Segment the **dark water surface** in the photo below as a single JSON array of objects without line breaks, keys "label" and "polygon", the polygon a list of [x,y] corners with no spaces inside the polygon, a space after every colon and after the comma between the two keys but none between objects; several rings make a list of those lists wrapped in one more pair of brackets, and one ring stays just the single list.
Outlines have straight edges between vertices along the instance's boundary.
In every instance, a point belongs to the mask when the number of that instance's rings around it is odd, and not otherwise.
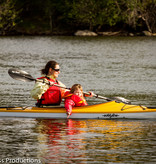
[{"label": "dark water surface", "polygon": [[[28,72],[35,78],[40,77],[40,71],[44,66],[47,61],[54,59],[60,63],[61,71],[59,78],[68,88],[75,83],[81,83],[85,91],[91,90],[100,95],[108,97],[121,96],[131,100],[133,104],[140,104],[148,106],[156,106],[156,37],[91,37],[87,38],[83,37],[0,37],[0,97],[0,106],[31,106],[36,103],[30,96],[30,91],[33,86],[33,82],[26,83],[12,79],[8,74],[8,69],[13,68],[19,68]],[[43,163],[99,163],[156,163],[156,121],[154,120],[69,120],[24,119],[8,118],[0,118],[0,146],[0,163],[5,162],[7,157],[12,162],[20,163],[18,160],[29,160],[28,163],[41,161]],[[93,98],[87,98],[88,104],[100,103],[104,101]]]}]

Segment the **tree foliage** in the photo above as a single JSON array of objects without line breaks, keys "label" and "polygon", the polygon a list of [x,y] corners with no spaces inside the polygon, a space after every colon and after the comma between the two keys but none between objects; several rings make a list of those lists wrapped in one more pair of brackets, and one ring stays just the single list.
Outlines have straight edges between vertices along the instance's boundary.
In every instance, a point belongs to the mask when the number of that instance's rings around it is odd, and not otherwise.
[{"label": "tree foliage", "polygon": [[18,15],[20,12],[20,10],[16,10],[15,8],[15,4],[13,0],[8,0],[4,1],[4,0],[0,2],[0,33],[3,35],[9,31],[13,30],[13,29],[16,25],[16,20],[18,19]]},{"label": "tree foliage", "polygon": [[0,34],[4,35],[8,33],[13,31],[33,34],[36,33],[47,33],[52,34],[59,31],[64,30],[68,30],[68,31],[80,29],[87,29],[95,31],[103,31],[106,29],[105,27],[112,29],[112,27],[116,27],[121,28],[121,24],[125,28],[129,29],[133,31],[142,30],[147,30],[154,33],[156,32],[156,0],[58,0],[23,0],[25,1],[17,0],[1,0],[0,5]]},{"label": "tree foliage", "polygon": [[156,0],[130,0],[132,1],[127,0],[126,2],[125,0],[126,10],[124,11],[123,12],[126,17],[124,22],[126,23],[134,29],[136,29],[138,25],[139,26],[143,26],[142,27],[146,26],[147,30],[151,32],[156,32]]}]

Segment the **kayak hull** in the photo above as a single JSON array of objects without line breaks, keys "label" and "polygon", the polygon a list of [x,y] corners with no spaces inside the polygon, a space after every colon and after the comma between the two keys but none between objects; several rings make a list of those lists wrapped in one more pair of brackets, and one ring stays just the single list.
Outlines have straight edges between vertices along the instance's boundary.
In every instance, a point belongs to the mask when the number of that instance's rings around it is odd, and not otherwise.
[{"label": "kayak hull", "polygon": [[[100,104],[92,105],[81,107],[74,107],[72,113],[69,118],[78,119],[127,119],[125,118],[132,119],[156,119],[156,107],[155,109],[151,109],[144,106],[132,105],[125,104],[123,103],[119,103],[114,101],[110,101],[110,102]],[[37,107],[1,107],[0,110],[0,117],[18,117],[37,118],[49,118],[62,119],[67,118],[66,111],[64,107]]]},{"label": "kayak hull", "polygon": [[[84,114],[76,113],[78,114],[73,113],[69,118],[78,119],[155,119],[156,117],[156,112],[148,112],[144,113],[112,113],[100,113],[96,114],[90,113]],[[27,113],[16,112],[11,112],[5,113],[7,112],[1,112],[0,116],[3,117],[16,117],[33,118],[49,118],[62,119],[67,118],[67,117],[66,113]]]}]

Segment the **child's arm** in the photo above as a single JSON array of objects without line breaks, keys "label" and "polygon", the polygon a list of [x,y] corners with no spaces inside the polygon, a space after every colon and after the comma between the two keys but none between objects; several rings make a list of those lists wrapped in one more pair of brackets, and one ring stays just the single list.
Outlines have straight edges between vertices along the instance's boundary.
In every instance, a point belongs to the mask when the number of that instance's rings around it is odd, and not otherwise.
[{"label": "child's arm", "polygon": [[72,109],[75,105],[74,101],[70,99],[66,99],[65,102],[65,108],[68,116],[70,116],[72,112]]}]

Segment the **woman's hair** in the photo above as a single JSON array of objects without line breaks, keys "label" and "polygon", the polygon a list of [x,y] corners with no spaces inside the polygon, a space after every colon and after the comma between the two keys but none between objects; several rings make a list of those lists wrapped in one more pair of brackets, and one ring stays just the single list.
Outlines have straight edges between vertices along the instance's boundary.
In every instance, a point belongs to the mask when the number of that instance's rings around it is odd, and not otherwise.
[{"label": "woman's hair", "polygon": [[70,92],[73,93],[75,92],[73,91],[80,89],[83,93],[83,89],[81,85],[79,84],[74,84],[71,88]]},{"label": "woman's hair", "polygon": [[45,66],[45,68],[41,70],[41,73],[47,75],[48,75],[49,72],[49,68],[55,69],[55,66],[59,64],[55,61],[49,61]]}]

